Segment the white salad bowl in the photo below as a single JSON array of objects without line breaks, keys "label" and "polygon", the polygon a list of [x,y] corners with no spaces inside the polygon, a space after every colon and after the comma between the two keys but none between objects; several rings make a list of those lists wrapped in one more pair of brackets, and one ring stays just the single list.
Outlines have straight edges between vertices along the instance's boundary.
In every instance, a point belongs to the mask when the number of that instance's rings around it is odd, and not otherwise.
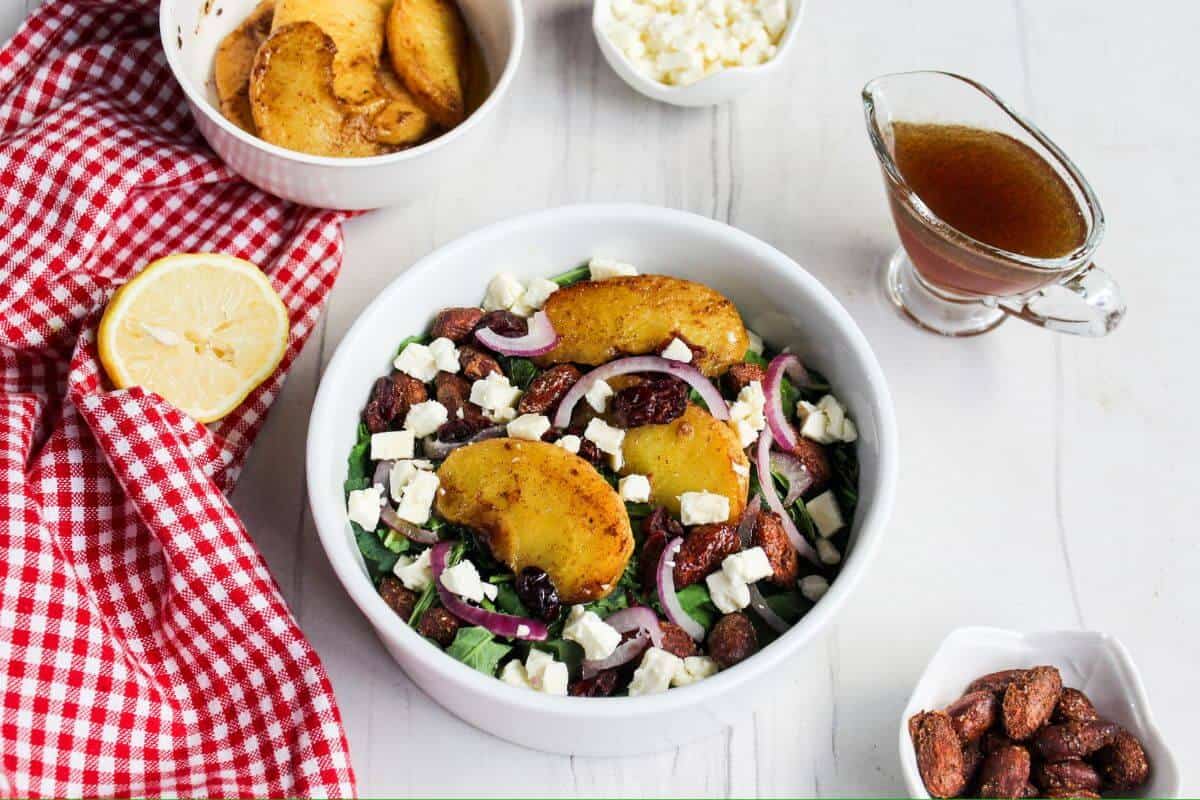
[{"label": "white salad bowl", "polygon": [[[862,579],[884,536],[897,480],[897,432],[892,401],[882,371],[862,332],[832,294],[784,253],[737,229],[688,213],[641,205],[584,205],[543,211],[494,224],[437,249],[400,275],[371,302],[344,337],[325,372],[314,403],[307,441],[307,485],[318,533],[335,572],[397,662],[417,685],[456,716],[499,737],[541,750],[584,755],[626,755],[666,749],[716,731],[738,719],[788,676],[796,658],[827,626]],[[657,695],[628,698],[557,697],[513,687],[458,662],[421,637],[387,606],[370,582],[347,520],[343,485],[360,415],[375,378],[388,372],[399,341],[424,330],[442,307],[478,305],[493,274],[506,269],[525,279],[556,274],[582,264],[595,255],[629,261],[648,273],[663,273],[704,282],[732,298],[750,327],[776,347],[787,346],[828,376],[858,426],[861,470],[859,503],[842,572],[820,602],[788,632],[748,660],[699,683]]]},{"label": "white salad bowl", "polygon": [[259,0],[163,0],[160,6],[160,35],[170,68],[183,89],[192,115],[204,138],[229,167],[260,188],[291,201],[316,207],[358,210],[401,204],[426,194],[428,189],[472,162],[488,142],[497,116],[496,110],[505,99],[516,74],[524,42],[524,19],[520,0],[456,0],[483,53],[491,83],[488,97],[462,124],[421,145],[392,154],[363,158],[337,158],[311,155],[275,146],[241,129],[221,115],[212,81],[214,56],[221,40],[246,18]]},{"label": "white salad bowl", "polygon": [[1065,685],[1081,690],[1091,699],[1101,716],[1123,726],[1140,740],[1152,768],[1149,780],[1133,797],[1180,798],[1179,766],[1154,722],[1142,680],[1126,649],[1115,639],[1103,633],[1084,631],[1064,631],[1024,633],[984,627],[968,627],[955,630],[943,641],[920,679],[901,717],[899,728],[900,760],[910,798],[930,798],[920,775],[908,728],[908,720],[919,711],[944,708],[962,695],[964,688],[978,677],[1006,669],[1048,665],[1058,667]]},{"label": "white salad bowl", "polygon": [[778,72],[795,49],[804,10],[809,0],[788,0],[789,16],[787,25],[779,40],[775,57],[760,65],[725,68],[694,83],[682,86],[667,85],[643,75],[618,47],[612,41],[605,32],[612,18],[612,0],[594,0],[592,22],[593,32],[600,50],[608,64],[628,85],[646,97],[672,105],[684,107],[702,107],[726,103]]}]

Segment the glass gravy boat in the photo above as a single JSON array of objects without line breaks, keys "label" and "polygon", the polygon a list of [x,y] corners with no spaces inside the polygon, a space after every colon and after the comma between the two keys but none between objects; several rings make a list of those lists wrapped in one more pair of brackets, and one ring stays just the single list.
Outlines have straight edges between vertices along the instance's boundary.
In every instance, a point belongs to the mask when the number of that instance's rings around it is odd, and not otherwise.
[{"label": "glass gravy boat", "polygon": [[[889,261],[886,279],[890,298],[907,316],[926,329],[948,336],[969,336],[989,331],[1011,315],[1054,331],[1087,336],[1105,336],[1117,327],[1126,310],[1117,282],[1090,261],[1105,231],[1104,216],[1093,190],[1067,156],[1033,124],[1023,118],[986,87],[965,77],[944,72],[923,71],[886,75],[868,82],[862,93],[868,133],[881,166],[891,209],[902,244]],[[896,163],[894,127],[897,123],[931,123],[957,125],[1004,134],[1030,149],[1050,166],[1070,191],[1083,218],[1084,237],[1073,251],[1050,259],[1011,252],[978,240],[942,221],[911,188]]]}]

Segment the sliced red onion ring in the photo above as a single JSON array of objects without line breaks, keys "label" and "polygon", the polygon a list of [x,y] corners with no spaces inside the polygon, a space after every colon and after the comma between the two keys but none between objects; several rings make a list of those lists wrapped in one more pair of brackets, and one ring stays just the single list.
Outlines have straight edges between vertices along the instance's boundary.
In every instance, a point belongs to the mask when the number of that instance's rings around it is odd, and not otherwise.
[{"label": "sliced red onion ring", "polygon": [[385,506],[380,513],[381,520],[388,528],[401,534],[411,541],[422,544],[436,544],[439,540],[438,534],[433,531],[421,528],[399,517],[395,510],[389,506]]},{"label": "sliced red onion ring", "polygon": [[819,566],[820,561],[813,548],[801,534],[778,495],[770,469],[771,448],[773,440],[770,430],[764,430],[759,438],[756,454],[756,467],[762,494],[771,510],[780,516],[786,533],[799,554]]},{"label": "sliced red onion ring", "polygon": [[372,483],[385,486],[388,486],[388,479],[390,471],[395,462],[391,460],[383,460],[378,462],[373,475]]},{"label": "sliced red onion ring", "polygon": [[813,477],[800,459],[789,453],[776,452],[770,454],[770,465],[772,470],[782,475],[788,481],[788,490],[783,502],[784,507],[790,507],[813,484]]},{"label": "sliced red onion ring", "polygon": [[529,321],[528,331],[524,336],[510,337],[502,336],[489,328],[483,328],[475,331],[475,336],[479,342],[490,349],[503,355],[529,357],[542,355],[553,349],[561,338],[555,330],[546,312],[538,310]]},{"label": "sliced red onion ring", "polygon": [[761,509],[761,504],[762,500],[761,495],[756,494],[751,500],[744,511],[740,522],[737,531],[742,547],[747,548],[751,546],[753,533],[755,529],[757,518]]},{"label": "sliced red onion ring", "polygon": [[612,627],[620,633],[627,633],[634,630],[639,630],[646,633],[655,646],[662,646],[663,635],[657,615],[653,610],[645,606],[634,606],[614,613],[605,618],[604,622]]},{"label": "sliced red onion ring", "polygon": [[589,678],[604,670],[613,668],[628,663],[638,657],[651,646],[650,636],[640,629],[635,636],[623,642],[606,658],[593,661],[584,661],[581,666],[583,678]]},{"label": "sliced red onion ring", "polygon": [[682,545],[683,537],[675,537],[664,549],[657,568],[657,589],[661,604],[669,620],[680,627],[696,641],[702,641],[705,634],[705,628],[685,612],[680,603],[675,590],[673,573],[675,564],[673,557]]},{"label": "sliced red onion ring", "polygon": [[441,577],[446,568],[450,550],[454,543],[450,541],[442,541],[432,546],[430,562],[435,586],[442,604],[450,613],[468,623],[482,627],[497,636],[535,641],[542,641],[548,638],[547,626],[539,620],[490,611],[467,603],[444,587],[441,581]]},{"label": "sliced red onion ring", "polygon": [[756,584],[751,584],[749,588],[751,601],[751,606],[767,625],[777,632],[782,634],[790,628],[787,622],[780,617],[772,610],[759,590]]},{"label": "sliced red onion ring", "polygon": [[466,440],[458,442],[442,442],[433,437],[428,437],[422,440],[422,447],[424,455],[431,460],[441,460],[447,457],[450,452],[466,445],[489,439],[501,437],[507,433],[504,425],[496,425],[482,430]]},{"label": "sliced red onion ring", "polygon": [[788,419],[782,404],[782,382],[785,375],[799,386],[807,385],[810,379],[798,357],[793,354],[785,353],[777,356],[769,363],[764,382],[763,389],[766,400],[765,415],[768,427],[775,439],[788,451],[794,450],[798,443],[798,434]]},{"label": "sliced red onion ring", "polygon": [[728,406],[714,385],[700,371],[688,364],[655,356],[633,356],[612,361],[598,367],[585,374],[562,398],[553,421],[555,427],[565,429],[569,427],[574,408],[597,381],[635,372],[655,372],[664,373],[683,380],[696,390],[706,404],[711,415],[718,420],[729,420]]}]

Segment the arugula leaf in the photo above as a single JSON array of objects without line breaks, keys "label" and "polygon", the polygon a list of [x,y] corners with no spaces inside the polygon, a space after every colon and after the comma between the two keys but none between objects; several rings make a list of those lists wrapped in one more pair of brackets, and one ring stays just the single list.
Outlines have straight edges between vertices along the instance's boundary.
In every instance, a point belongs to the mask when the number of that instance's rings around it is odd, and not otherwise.
[{"label": "arugula leaf", "polygon": [[712,627],[720,616],[719,611],[713,603],[706,586],[702,583],[697,583],[684,588],[676,593],[681,606],[690,617],[703,626],[706,630]]},{"label": "arugula leaf", "polygon": [[353,490],[366,488],[370,485],[371,475],[371,463],[369,451],[371,435],[365,424],[358,424],[356,444],[351,448],[347,461],[347,478],[344,485],[346,494]]},{"label": "arugula leaf", "polygon": [[405,553],[411,546],[411,542],[407,538],[393,530],[387,529],[383,536],[382,541],[383,545],[389,550],[394,553],[399,554]]},{"label": "arugula leaf", "polygon": [[379,536],[373,531],[367,532],[356,523],[351,523],[357,545],[362,555],[372,582],[377,585],[383,576],[391,571],[398,559],[398,555],[385,547]]},{"label": "arugula leaf", "polygon": [[791,381],[785,377],[781,380],[780,387],[780,394],[782,407],[786,417],[790,419],[794,417],[797,403],[801,398],[801,394]]},{"label": "arugula leaf", "polygon": [[399,355],[408,345],[413,343],[428,344],[429,340],[428,336],[424,335],[413,335],[402,340],[397,349],[397,355]]},{"label": "arugula leaf", "polygon": [[502,366],[504,372],[509,378],[512,384],[523,391],[528,389],[529,385],[539,372],[536,366],[528,359],[520,357],[506,357]]},{"label": "arugula leaf", "polygon": [[797,590],[790,590],[771,595],[763,598],[771,609],[788,623],[793,624],[812,608],[812,603],[805,598]]},{"label": "arugula leaf", "polygon": [[497,584],[498,595],[494,603],[496,608],[502,612],[507,614],[524,617],[531,616],[519,598],[511,581]]},{"label": "arugula leaf", "polygon": [[769,361],[762,354],[756,353],[751,350],[747,350],[743,358],[744,363],[754,364],[763,367],[764,369],[769,365]]},{"label": "arugula leaf", "polygon": [[496,642],[492,633],[481,627],[473,626],[458,629],[454,640],[446,650],[447,654],[467,665],[485,674],[494,676],[500,660],[506,656],[512,649],[511,645]]},{"label": "arugula leaf", "polygon": [[555,276],[550,279],[556,283],[561,287],[566,287],[572,285],[581,281],[590,279],[590,267],[586,264],[578,267]]},{"label": "arugula leaf", "polygon": [[582,647],[574,642],[561,639],[549,639],[541,642],[532,642],[530,647],[551,654],[557,660],[567,664],[569,671],[573,674],[578,674],[581,664],[584,659],[584,652]]},{"label": "arugula leaf", "polygon": [[622,589],[618,588],[607,597],[590,603],[585,606],[586,610],[592,611],[602,618],[629,607],[629,602],[627,593]]}]

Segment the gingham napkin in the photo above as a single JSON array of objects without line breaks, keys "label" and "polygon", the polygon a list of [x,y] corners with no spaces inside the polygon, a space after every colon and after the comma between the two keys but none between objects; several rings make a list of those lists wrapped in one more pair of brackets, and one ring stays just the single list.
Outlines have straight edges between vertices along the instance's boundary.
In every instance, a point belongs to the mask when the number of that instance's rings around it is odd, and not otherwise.
[{"label": "gingham napkin", "polygon": [[[0,691],[0,794],[56,796],[265,796],[353,795],[355,784],[330,683],[227,499],[248,449],[302,344],[313,328],[341,262],[340,214],[294,207],[242,183],[201,143],[160,50],[155,3],[150,0],[58,0],[38,10],[0,53]],[[234,253],[263,266],[290,311],[292,336],[282,368],[229,418],[206,429],[147,391],[110,391],[95,356],[94,327],[111,293],[151,259],[171,252],[206,250]]]}]

